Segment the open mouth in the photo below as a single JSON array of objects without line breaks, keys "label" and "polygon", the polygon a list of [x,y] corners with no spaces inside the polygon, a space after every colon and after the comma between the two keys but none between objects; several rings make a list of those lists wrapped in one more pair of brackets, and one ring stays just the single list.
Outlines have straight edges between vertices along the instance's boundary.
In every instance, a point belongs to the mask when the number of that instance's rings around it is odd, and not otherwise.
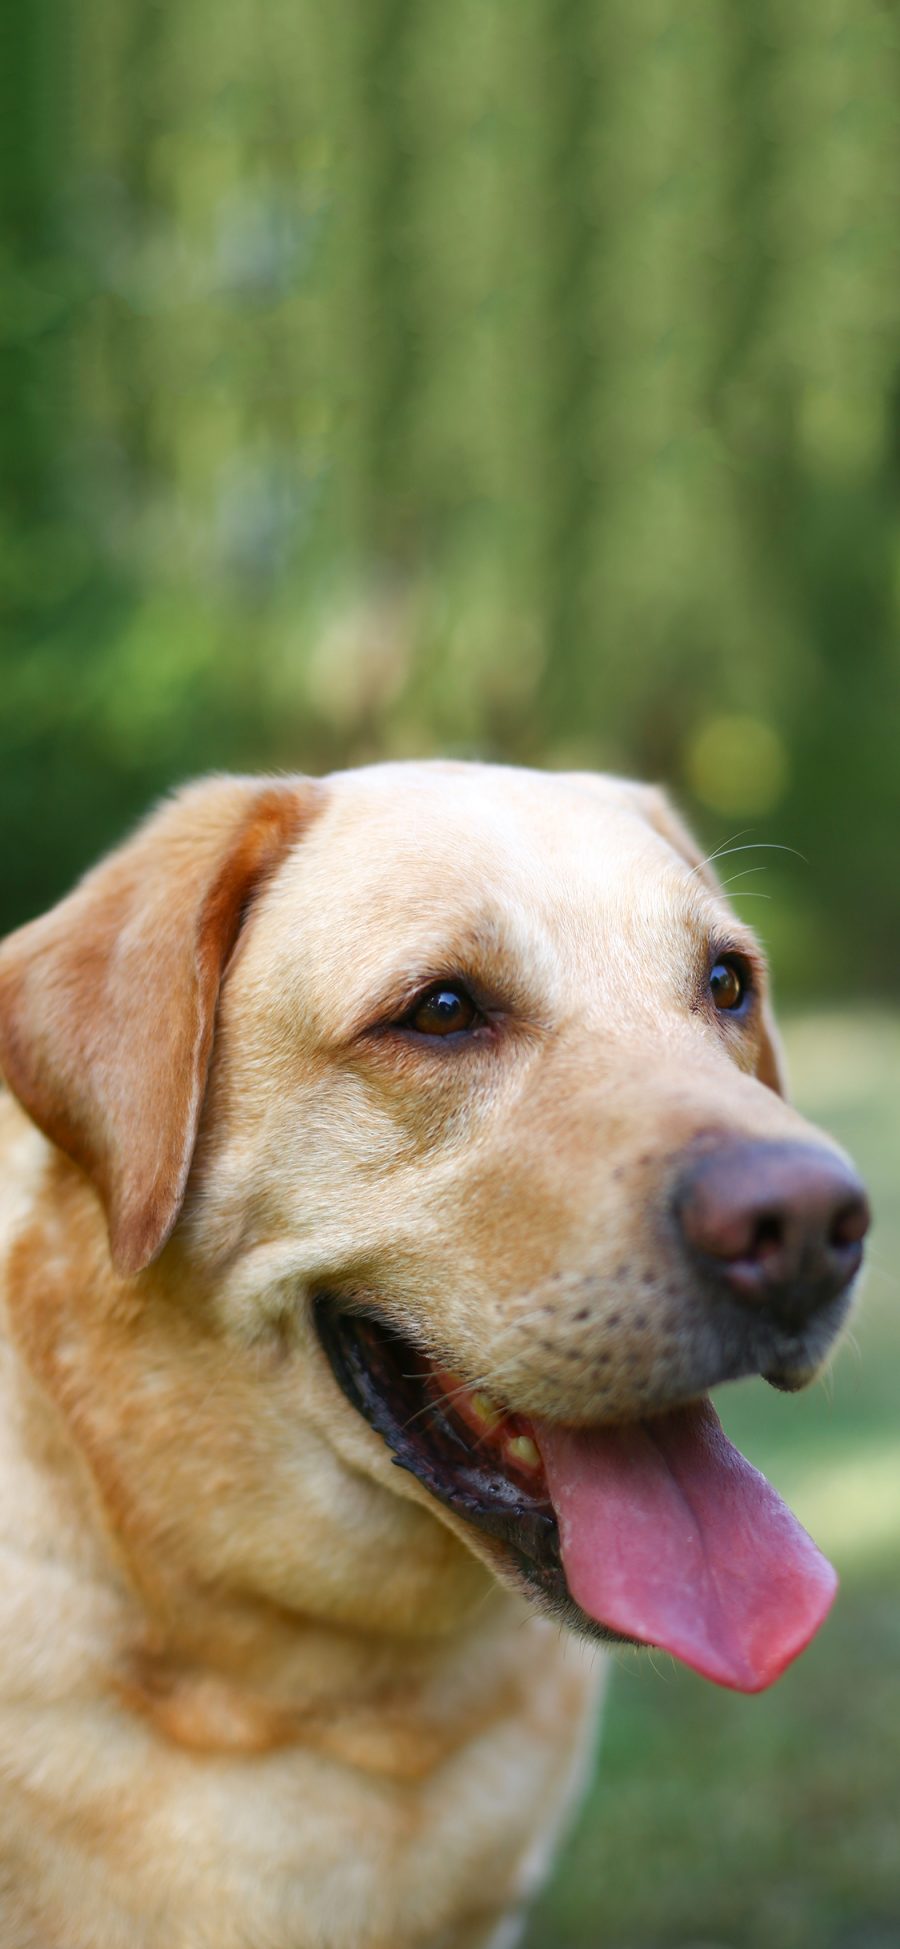
[{"label": "open mouth", "polygon": [[372,1315],[343,1310],[325,1297],[316,1303],[317,1329],[333,1371],[346,1397],[388,1444],[397,1465],[416,1475],[436,1498],[507,1547],[519,1574],[532,1590],[560,1606],[570,1601],[560,1554],[558,1525],[530,1423],[522,1417],[500,1415],[480,1390],[466,1388],[407,1340]]},{"label": "open mouth", "polygon": [[768,1687],[807,1644],[831,1608],[837,1584],[835,1572],[765,1478],[728,1442],[708,1398],[632,1423],[577,1428],[505,1411],[372,1313],[345,1309],[323,1295],[316,1303],[317,1330],[336,1379],[349,1401],[385,1441],[398,1465],[414,1474],[436,1499],[502,1544],[509,1572],[564,1622],[595,1638],[659,1646],[716,1683],[748,1693]]}]

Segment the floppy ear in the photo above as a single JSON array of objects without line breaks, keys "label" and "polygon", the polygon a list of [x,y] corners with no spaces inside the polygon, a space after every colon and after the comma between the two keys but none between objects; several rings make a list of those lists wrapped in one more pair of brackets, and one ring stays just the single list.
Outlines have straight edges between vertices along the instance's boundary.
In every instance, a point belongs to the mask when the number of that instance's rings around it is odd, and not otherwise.
[{"label": "floppy ear", "polygon": [[185,789],[150,817],[133,838],[95,868],[57,908],[11,935],[0,950],[0,1064],[9,1086],[41,1131],[88,1173],[106,1208],[113,1261],[120,1274],[137,1274],[161,1251],[176,1221],[185,1191],[205,1088],[220,979],[253,892],[276,866],[314,810],[314,783],[215,777]]},{"label": "floppy ear", "polygon": [[[703,855],[684,821],[670,803],[666,794],[658,787],[637,786],[642,806],[648,821],[691,866],[711,891],[721,898],[725,897],[717,875],[708,858]],[[767,997],[762,1010],[760,1053],[756,1071],[758,1079],[781,1096],[787,1097],[787,1076],[781,1042],[775,1023],[771,1004]]]}]

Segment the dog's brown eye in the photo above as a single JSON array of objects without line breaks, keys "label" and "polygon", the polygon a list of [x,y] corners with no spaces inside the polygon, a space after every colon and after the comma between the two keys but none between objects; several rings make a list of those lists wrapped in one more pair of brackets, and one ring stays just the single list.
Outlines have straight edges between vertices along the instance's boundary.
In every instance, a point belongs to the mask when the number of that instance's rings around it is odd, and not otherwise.
[{"label": "dog's brown eye", "polygon": [[468,1030],[478,1020],[478,1012],[473,1001],[464,989],[442,984],[437,984],[421,997],[407,1016],[404,1025],[423,1035],[432,1036],[446,1036]]},{"label": "dog's brown eye", "polygon": [[719,1011],[733,1011],[741,1007],[749,988],[749,977],[737,959],[723,957],[716,962],[711,971],[709,979],[709,987],[714,1005]]}]

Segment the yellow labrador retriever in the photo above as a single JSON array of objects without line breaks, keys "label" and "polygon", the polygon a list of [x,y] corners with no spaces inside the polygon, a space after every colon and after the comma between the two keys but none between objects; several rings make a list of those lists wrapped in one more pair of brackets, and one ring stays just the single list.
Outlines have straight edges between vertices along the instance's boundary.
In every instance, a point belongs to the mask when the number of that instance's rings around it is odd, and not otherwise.
[{"label": "yellow labrador retriever", "polygon": [[820,1367],[846,1310],[868,1215],[849,1162],[783,1102],[762,957],[659,794],[619,780],[439,763],[386,766],[316,781],[214,778],[179,793],[52,912],[11,937],[0,952],[0,1269],[2,1609],[0,1632],[0,1937],[4,1949],[478,1949],[510,1942],[582,1775],[596,1683],[574,1637],[654,1643],[723,1684],[753,1691],[773,1680],[816,1630],[833,1598],[834,1574],[773,1492],[728,1444],[705,1395],[715,1383],[752,1372],[794,1389]]}]

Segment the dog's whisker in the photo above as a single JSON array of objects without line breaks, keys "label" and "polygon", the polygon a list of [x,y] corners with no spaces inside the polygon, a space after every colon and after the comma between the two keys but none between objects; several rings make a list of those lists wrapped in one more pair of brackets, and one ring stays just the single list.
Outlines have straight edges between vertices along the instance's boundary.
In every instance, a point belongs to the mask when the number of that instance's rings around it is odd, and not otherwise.
[{"label": "dog's whisker", "polygon": [[870,1274],[889,1285],[894,1289],[900,1289],[900,1280],[879,1261],[867,1255],[867,1267]]},{"label": "dog's whisker", "polygon": [[739,845],[730,846],[722,850],[713,856],[716,861],[736,853],[752,850],[778,850],[792,855],[805,864],[809,864],[808,857],[795,847],[785,843],[777,842],[750,841]]},{"label": "dog's whisker", "polygon": [[835,1398],[835,1384],[834,1373],[832,1367],[825,1367],[817,1377],[817,1383],[829,1407],[833,1407]]},{"label": "dog's whisker", "polygon": [[[441,1392],[439,1397],[426,1403],[412,1414],[402,1425],[405,1431],[421,1418],[438,1414],[445,1406],[462,1396],[489,1385],[489,1376],[483,1376],[472,1381],[463,1383],[453,1390]],[[422,1378],[419,1373],[403,1375],[403,1378],[414,1381]]]},{"label": "dog's whisker", "polygon": [[721,843],[722,844],[695,864],[690,870],[692,875],[700,874],[705,866],[714,864],[718,858],[724,856],[725,849],[731,846],[732,842],[742,839],[753,828],[743,828],[731,835]]},{"label": "dog's whisker", "polygon": [[723,891],[736,884],[744,878],[768,871],[767,863],[759,865],[740,869],[721,883]]}]

